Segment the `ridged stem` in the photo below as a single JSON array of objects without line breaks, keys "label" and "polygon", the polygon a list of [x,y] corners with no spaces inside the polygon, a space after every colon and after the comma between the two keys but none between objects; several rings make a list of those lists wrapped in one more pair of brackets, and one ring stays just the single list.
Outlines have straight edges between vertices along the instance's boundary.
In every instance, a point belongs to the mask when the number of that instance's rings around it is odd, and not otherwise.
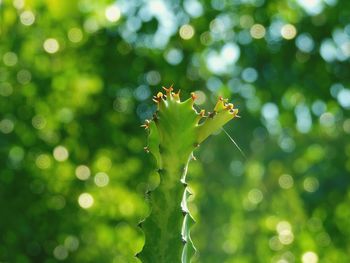
[{"label": "ridged stem", "polygon": [[190,232],[189,228],[193,221],[189,213],[187,206],[187,199],[190,194],[187,188],[185,181],[186,174],[189,161],[185,163],[176,162],[179,158],[174,157],[172,158],[164,158],[163,168],[159,170],[160,183],[156,189],[150,193],[149,199],[151,208],[151,212],[148,218],[143,222],[141,226],[145,236],[145,245],[142,251],[138,256],[144,263],[152,263],[156,262],[163,263],[174,262],[189,263],[195,251],[190,238]]}]

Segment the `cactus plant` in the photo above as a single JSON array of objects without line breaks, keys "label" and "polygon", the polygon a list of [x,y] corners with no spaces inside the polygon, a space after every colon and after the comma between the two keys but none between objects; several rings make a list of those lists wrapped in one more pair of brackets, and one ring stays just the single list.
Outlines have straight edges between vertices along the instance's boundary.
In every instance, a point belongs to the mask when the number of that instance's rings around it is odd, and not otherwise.
[{"label": "cactus plant", "polygon": [[233,105],[220,97],[217,102],[213,112],[206,114],[204,110],[197,112],[193,107],[196,96],[193,92],[190,98],[184,101],[180,101],[180,92],[174,93],[172,87],[168,88],[164,88],[166,93],[159,92],[153,99],[157,104],[157,110],[152,120],[146,120],[144,126],[148,131],[148,146],[144,148],[154,156],[157,164],[160,181],[158,186],[148,197],[151,209],[149,216],[140,224],[145,236],[145,243],[143,249],[137,256],[144,263],[189,263],[196,251],[190,236],[190,228],[194,221],[187,206],[187,199],[191,194],[186,183],[186,176],[188,165],[193,156],[193,152],[206,138],[219,129],[230,120],[237,116],[238,111]]}]

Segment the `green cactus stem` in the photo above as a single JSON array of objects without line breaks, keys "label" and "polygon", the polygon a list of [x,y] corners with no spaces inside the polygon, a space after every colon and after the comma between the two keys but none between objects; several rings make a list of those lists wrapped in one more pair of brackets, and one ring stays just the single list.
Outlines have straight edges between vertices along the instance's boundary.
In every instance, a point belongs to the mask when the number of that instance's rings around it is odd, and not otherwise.
[{"label": "green cactus stem", "polygon": [[143,126],[149,131],[148,146],[144,148],[155,157],[157,163],[160,182],[156,189],[149,194],[148,199],[150,203],[151,212],[144,222],[140,226],[144,232],[145,242],[143,249],[137,256],[143,263],[189,263],[196,251],[190,236],[190,228],[194,221],[187,206],[187,199],[191,195],[186,183],[186,177],[188,165],[193,156],[193,152],[205,139],[232,119],[237,116],[238,110],[230,103],[220,97],[213,111],[206,116],[204,109],[198,112],[193,108],[196,97],[193,92],[190,98],[184,101],[180,101],[180,92],[174,93],[172,87],[168,88],[163,87],[167,94],[160,92],[153,98],[158,108],[152,120],[147,120]]}]

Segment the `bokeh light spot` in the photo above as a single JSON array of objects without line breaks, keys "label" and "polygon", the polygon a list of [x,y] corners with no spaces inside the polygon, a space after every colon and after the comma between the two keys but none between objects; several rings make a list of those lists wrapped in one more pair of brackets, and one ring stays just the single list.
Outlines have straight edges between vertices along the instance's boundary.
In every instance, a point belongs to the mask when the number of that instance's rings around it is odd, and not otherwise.
[{"label": "bokeh light spot", "polygon": [[93,33],[97,31],[99,29],[99,25],[95,18],[92,17],[90,18],[85,21],[83,26],[85,31],[89,33]]},{"label": "bokeh light spot", "polygon": [[6,66],[14,66],[16,65],[18,61],[18,57],[17,57],[16,53],[12,52],[6,52],[3,56],[3,61]]},{"label": "bokeh light spot", "polygon": [[315,45],[314,41],[311,36],[311,35],[307,33],[302,33],[304,34],[300,34],[296,39],[296,43],[295,41],[297,47],[302,51],[308,53],[312,51]]},{"label": "bokeh light spot", "polygon": [[309,177],[305,178],[305,179],[303,183],[303,186],[305,190],[306,191],[311,193],[317,191],[317,190],[319,187],[319,182],[317,178],[313,177]]},{"label": "bokeh light spot", "polygon": [[60,48],[59,44],[57,40],[53,38],[49,38],[45,40],[43,44],[43,47],[46,52],[52,54],[56,53],[59,49]]},{"label": "bokeh light spot", "polygon": [[326,112],[321,115],[319,121],[320,119],[320,124],[325,127],[330,127],[334,125],[335,119],[334,115],[333,114],[329,112]]},{"label": "bokeh light spot", "polygon": [[310,15],[316,15],[322,12],[324,7],[322,0],[297,0],[297,3]]},{"label": "bokeh light spot", "polygon": [[25,5],[25,1],[23,0],[13,0],[13,2],[12,2],[14,7],[17,9],[23,9]]},{"label": "bokeh light spot", "polygon": [[24,148],[22,148],[18,146],[13,146],[9,152],[9,157],[13,162],[17,163],[23,160],[25,153],[23,149]]},{"label": "bokeh light spot", "polygon": [[58,112],[58,114],[57,114],[59,118],[59,120],[63,122],[64,123],[68,123],[72,121],[74,117],[74,114],[70,108],[61,108]]},{"label": "bokeh light spot", "polygon": [[288,24],[284,25],[281,29],[281,33],[282,37],[288,40],[290,40],[294,38],[295,38],[295,37],[297,33],[297,31],[294,25],[290,24]]},{"label": "bokeh light spot", "polygon": [[51,167],[51,158],[46,154],[40,154],[36,159],[35,163],[38,168],[43,169],[47,169]]},{"label": "bokeh light spot", "polygon": [[263,192],[262,194],[261,190],[257,189],[253,189],[249,191],[248,196],[249,201],[253,203],[254,204],[259,204],[263,199]]},{"label": "bokeh light spot", "polygon": [[109,181],[109,177],[106,173],[102,172],[100,172],[95,175],[94,180],[95,184],[99,187],[103,187],[108,185]]},{"label": "bokeh light spot", "polygon": [[238,59],[240,55],[240,49],[238,45],[234,43],[226,43],[223,47],[221,51],[221,59],[227,63],[225,64],[231,64],[235,63]]},{"label": "bokeh light spot", "polygon": [[280,241],[283,245],[287,245],[291,244],[294,240],[294,234],[289,230],[284,230],[280,232],[278,237]]},{"label": "bokeh light spot", "polygon": [[60,162],[62,162],[68,159],[69,155],[69,153],[67,149],[63,146],[60,145],[60,146],[55,147],[53,151],[53,155],[56,160]]},{"label": "bokeh light spot", "polygon": [[279,182],[280,187],[284,189],[289,189],[293,187],[294,181],[292,176],[288,174],[282,174],[279,178],[278,182]]},{"label": "bokeh light spot", "polygon": [[35,115],[32,119],[32,123],[33,127],[39,130],[43,129],[46,125],[46,123],[47,123],[45,118],[41,115]]},{"label": "bokeh light spot", "polygon": [[114,5],[110,5],[112,6],[107,7],[105,11],[105,16],[107,20],[111,22],[115,22],[119,20],[121,16],[121,12],[118,6]]},{"label": "bokeh light spot", "polygon": [[19,83],[23,85],[28,84],[31,80],[31,76],[32,78],[30,71],[26,70],[27,69],[24,69],[20,70],[17,74],[17,79]]},{"label": "bokeh light spot", "polygon": [[64,242],[64,246],[65,246],[67,250],[72,252],[77,250],[79,246],[79,239],[75,236],[71,235],[67,237]]},{"label": "bokeh light spot", "polygon": [[278,222],[278,223],[276,227],[276,231],[279,233],[283,231],[287,230],[291,231],[292,228],[290,223],[287,221],[282,221]]},{"label": "bokeh light spot", "polygon": [[110,170],[112,166],[112,162],[108,155],[102,155],[97,159],[95,164],[97,169],[100,171],[106,171]]},{"label": "bokeh light spot", "polygon": [[183,57],[183,53],[181,49],[177,49],[173,48],[165,52],[164,56],[167,62],[172,65],[177,65],[182,61]]},{"label": "bokeh light spot", "polygon": [[296,126],[298,131],[301,133],[307,133],[311,130],[312,126],[312,119],[309,108],[306,104],[302,103],[301,103],[297,105],[295,109],[295,113],[297,120]]},{"label": "bokeh light spot", "polygon": [[283,248],[283,244],[280,241],[278,237],[279,236],[273,236],[269,241],[269,248],[270,246],[271,250],[276,251],[278,251],[282,249]]},{"label": "bokeh light spot", "polygon": [[91,207],[92,207],[92,206],[94,202],[94,200],[91,194],[87,193],[83,193],[79,196],[78,201],[79,204],[82,208],[87,209]]},{"label": "bokeh light spot", "polygon": [[256,39],[260,39],[264,37],[266,33],[266,30],[264,26],[260,24],[255,24],[251,27],[250,32],[251,36]]},{"label": "bokeh light spot", "polygon": [[0,83],[0,95],[5,97],[10,96],[13,92],[13,88],[11,84],[7,82],[2,82],[4,83]]},{"label": "bokeh light spot", "polygon": [[210,32],[207,31],[203,33],[200,36],[200,40],[203,45],[209,46],[212,42],[212,37]]},{"label": "bokeh light spot", "polygon": [[350,109],[350,89],[341,89],[337,95],[337,99],[339,103],[342,107],[346,109]]},{"label": "bokeh light spot", "polygon": [[196,0],[185,0],[184,3],[184,8],[187,13],[192,17],[196,18],[201,16],[203,12],[203,7],[200,1]]},{"label": "bokeh light spot", "polygon": [[271,102],[264,104],[261,111],[264,118],[268,120],[273,120],[277,118],[278,118],[279,112],[277,105]]},{"label": "bokeh light spot", "polygon": [[192,38],[194,36],[195,32],[194,27],[188,24],[184,24],[186,25],[181,26],[179,31],[180,37],[184,39],[184,40],[188,40]]},{"label": "bokeh light spot", "polygon": [[79,165],[75,170],[75,174],[77,178],[81,180],[85,180],[89,179],[89,178],[91,174],[91,172],[88,166],[84,165]]},{"label": "bokeh light spot", "polygon": [[151,92],[149,86],[145,85],[141,85],[135,89],[134,94],[135,98],[140,101],[143,101],[147,99],[151,96]]},{"label": "bokeh light spot", "polygon": [[254,23],[254,18],[253,20],[252,16],[248,15],[242,15],[239,20],[240,26],[243,28],[250,28],[252,27]]},{"label": "bokeh light spot", "polygon": [[14,128],[14,124],[12,120],[8,119],[4,119],[0,121],[0,131],[5,134],[8,134],[12,132]]},{"label": "bokeh light spot", "polygon": [[324,60],[328,62],[332,62],[337,59],[337,48],[334,43],[331,39],[326,39],[321,43],[320,52],[321,55]]},{"label": "bokeh light spot", "polygon": [[304,253],[303,253],[302,257],[301,260],[302,258],[302,263],[317,263],[318,261],[318,256],[315,252],[311,251],[309,251]]},{"label": "bokeh light spot", "polygon": [[146,75],[146,81],[151,85],[155,85],[159,84],[161,80],[161,76],[159,72],[154,70],[149,72]]},{"label": "bokeh light spot", "polygon": [[253,68],[249,68],[251,67],[244,69],[242,73],[242,78],[247,82],[251,83],[256,81],[258,77],[258,75],[257,71]]},{"label": "bokeh light spot", "polygon": [[72,28],[68,31],[68,38],[71,42],[76,43],[80,42],[83,38],[83,33],[81,29],[76,27]]},{"label": "bokeh light spot", "polygon": [[53,253],[54,257],[58,260],[65,260],[68,256],[68,252],[66,248],[62,245],[58,245],[60,246],[55,247],[53,251]]},{"label": "bokeh light spot", "polygon": [[312,108],[312,112],[317,116],[320,116],[322,114],[327,110],[327,106],[326,103],[321,100],[316,100],[312,105],[311,110]]},{"label": "bokeh light spot", "polygon": [[35,17],[33,13],[34,12],[29,11],[25,11],[20,14],[20,20],[23,25],[28,26],[32,25],[35,21]]}]

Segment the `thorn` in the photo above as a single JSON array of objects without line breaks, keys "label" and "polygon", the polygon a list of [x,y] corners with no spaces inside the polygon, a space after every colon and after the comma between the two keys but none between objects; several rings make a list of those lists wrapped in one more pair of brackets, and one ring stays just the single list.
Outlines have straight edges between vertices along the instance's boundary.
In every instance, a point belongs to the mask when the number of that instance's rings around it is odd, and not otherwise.
[{"label": "thorn", "polygon": [[164,94],[162,92],[158,92],[156,96],[155,97],[154,95],[152,100],[156,103],[158,104],[164,97]]},{"label": "thorn", "polygon": [[200,144],[196,142],[197,143],[195,143],[192,145],[196,148],[200,146]]},{"label": "thorn", "polygon": [[191,160],[196,161],[197,161],[197,158],[193,155],[193,151],[191,154]]},{"label": "thorn", "polygon": [[[180,181],[184,187],[185,189],[188,185],[184,178],[183,177]],[[185,168],[184,167],[184,169],[185,169]]]},{"label": "thorn", "polygon": [[139,127],[144,127],[145,129],[149,129],[150,121],[146,119],[144,124],[143,124]]},{"label": "thorn", "polygon": [[228,99],[226,99],[221,96],[219,96],[218,99],[218,103],[221,102],[222,102],[222,103],[225,107],[228,101]]},{"label": "thorn", "polygon": [[223,101],[221,102],[225,103],[229,100],[227,99],[225,99],[221,96],[219,96],[218,99],[218,101]]},{"label": "thorn", "polygon": [[144,221],[140,221],[137,226],[142,229]]},{"label": "thorn", "polygon": [[167,88],[163,86],[162,87],[166,92],[167,94],[171,94],[171,93],[173,90],[173,84],[168,88]]},{"label": "thorn", "polygon": [[157,122],[159,118],[158,117],[157,113],[154,113],[153,115],[153,119],[156,123]]},{"label": "thorn", "polygon": [[197,111],[197,115],[196,120],[197,124],[199,124],[201,120],[205,117],[205,110],[203,109],[198,113]]},{"label": "thorn", "polygon": [[191,94],[191,97],[194,102],[198,97],[193,91]]},{"label": "thorn", "polygon": [[231,103],[229,103],[225,105],[226,109],[228,110],[232,110],[234,107],[235,106]]},{"label": "thorn", "polygon": [[146,146],[143,148],[146,153],[149,153],[150,151],[148,146]]},{"label": "thorn", "polygon": [[239,118],[241,117],[237,115],[238,113],[238,109],[230,109],[230,113],[234,115],[233,117],[237,117]]},{"label": "thorn", "polygon": [[215,109],[213,112],[208,112],[208,117],[210,118],[214,118],[216,114],[216,113]]},{"label": "thorn", "polygon": [[172,91],[172,96],[173,96],[175,100],[180,101],[180,91],[179,89],[177,93],[173,92]]}]

